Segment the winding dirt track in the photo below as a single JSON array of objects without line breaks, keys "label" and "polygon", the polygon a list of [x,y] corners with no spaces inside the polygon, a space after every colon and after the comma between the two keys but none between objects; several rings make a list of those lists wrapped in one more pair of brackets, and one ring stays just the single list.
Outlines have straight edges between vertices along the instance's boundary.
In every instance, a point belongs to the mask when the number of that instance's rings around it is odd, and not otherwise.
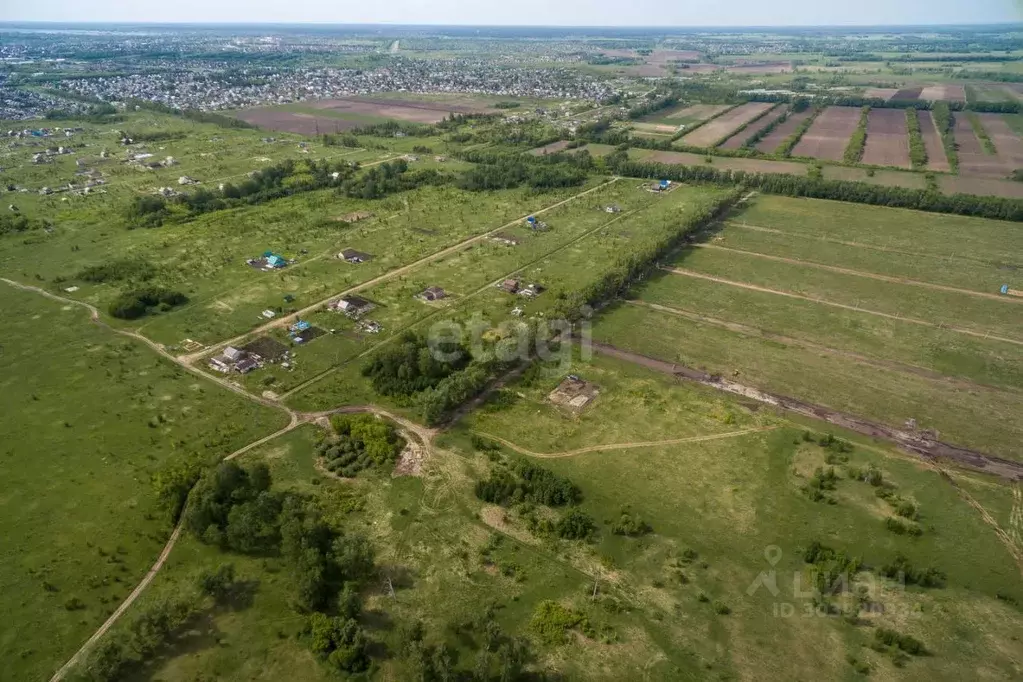
[{"label": "winding dirt track", "polygon": [[710,435],[690,437],[657,441],[633,442],[595,445],[557,453],[540,453],[529,450],[498,436],[484,432],[476,432],[480,435],[494,440],[523,455],[535,458],[546,459],[568,458],[588,453],[618,450],[676,445],[725,439],[773,430],[779,427],[770,426]]}]

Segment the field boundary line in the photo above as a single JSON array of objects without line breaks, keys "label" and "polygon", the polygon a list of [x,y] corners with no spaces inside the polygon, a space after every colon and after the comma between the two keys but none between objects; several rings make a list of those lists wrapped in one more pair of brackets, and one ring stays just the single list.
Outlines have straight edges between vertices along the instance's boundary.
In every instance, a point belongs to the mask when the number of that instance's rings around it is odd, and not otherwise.
[{"label": "field boundary line", "polygon": [[663,440],[659,441],[631,442],[590,446],[557,453],[540,453],[529,450],[503,438],[478,430],[477,434],[494,440],[525,456],[544,459],[566,458],[594,452],[664,446],[718,440],[737,437],[774,430],[778,428],[777,426],[767,426],[717,434]]},{"label": "field boundary line", "polygon": [[315,311],[339,296],[354,294],[407,273],[425,264],[462,250],[471,245],[484,240],[499,232],[522,223],[526,217],[543,214],[617,182],[620,178],[616,176],[607,181],[543,208],[511,221],[498,227],[458,242],[403,266],[386,272],[367,281],[331,295],[298,311],[280,317],[275,320],[232,338],[209,346],[193,354],[178,356],[179,360],[188,364],[200,358],[230,345],[234,345],[248,337],[265,333],[273,329],[287,326],[290,320]]},{"label": "field boundary line", "polygon": [[887,313],[813,297],[736,281],[696,272],[688,269],[669,267],[664,267],[660,269],[673,274],[711,281],[748,290],[776,295],[862,313],[937,329],[942,329],[978,338],[998,341],[1023,346],[1023,340],[999,336],[984,332],[980,332],[941,323],[937,323],[910,317]]},{"label": "field boundary line", "polygon": [[626,300],[624,304],[649,309],[718,327],[735,333],[748,335],[801,347],[806,350],[817,351],[850,359],[863,364],[881,369],[900,371],[938,381],[956,383],[966,388],[1009,393],[1018,392],[1016,388],[992,386],[959,377],[949,376],[923,366],[898,361],[875,358],[855,352],[830,347],[811,341],[779,334],[744,324],[707,316],[688,310],[640,300]]},{"label": "field boundary line", "polygon": [[761,232],[810,241],[816,241],[882,252],[930,259],[942,261],[965,261],[988,266],[992,265],[992,261],[959,254],[945,255],[904,250],[892,248],[874,244],[844,240],[798,232],[788,232],[778,229],[741,222],[732,219],[725,221],[726,226],[736,227],[750,231]]},{"label": "field boundary line", "polygon": [[1023,298],[1016,298],[1009,296],[961,288],[906,278],[886,275],[813,262],[800,259],[767,254],[711,244],[692,244],[696,248],[715,250],[741,254],[772,261],[814,268],[826,271],[871,279],[880,281],[921,287],[935,290],[961,294],[1012,303],[1023,303]]}]

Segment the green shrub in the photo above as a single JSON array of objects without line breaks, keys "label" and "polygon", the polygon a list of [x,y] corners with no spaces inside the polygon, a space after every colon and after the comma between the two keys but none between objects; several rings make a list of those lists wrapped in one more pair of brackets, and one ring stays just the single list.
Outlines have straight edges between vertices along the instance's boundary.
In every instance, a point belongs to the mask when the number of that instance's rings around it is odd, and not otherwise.
[{"label": "green shrub", "polygon": [[530,629],[543,642],[550,645],[556,645],[565,643],[569,631],[576,630],[585,633],[593,630],[588,620],[584,615],[570,608],[565,607],[553,600],[542,600],[535,609],[529,625]]}]

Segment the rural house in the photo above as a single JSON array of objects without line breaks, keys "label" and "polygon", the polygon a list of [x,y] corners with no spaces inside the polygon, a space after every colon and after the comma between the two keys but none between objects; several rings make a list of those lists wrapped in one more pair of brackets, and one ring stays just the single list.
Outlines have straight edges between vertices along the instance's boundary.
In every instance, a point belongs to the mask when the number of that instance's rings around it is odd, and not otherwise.
[{"label": "rural house", "polygon": [[442,288],[434,286],[429,287],[420,294],[420,298],[426,301],[437,301],[446,298],[447,294]]},{"label": "rural house", "polygon": [[352,295],[340,298],[328,304],[328,309],[337,312],[341,312],[352,318],[356,318],[364,314],[376,306],[370,301],[361,297]]}]

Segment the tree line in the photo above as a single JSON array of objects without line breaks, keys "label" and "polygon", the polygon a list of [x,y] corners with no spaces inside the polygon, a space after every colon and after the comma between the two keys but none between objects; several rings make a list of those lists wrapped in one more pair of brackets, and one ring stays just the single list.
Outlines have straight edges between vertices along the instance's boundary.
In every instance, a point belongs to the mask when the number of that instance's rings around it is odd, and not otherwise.
[{"label": "tree line", "polygon": [[897,187],[783,174],[720,170],[704,166],[680,166],[649,162],[629,161],[625,153],[606,156],[605,161],[617,174],[635,177],[666,179],[683,182],[709,182],[722,185],[755,189],[772,194],[844,201],[941,213],[947,213],[1019,222],[1023,220],[1023,201],[1009,198],[960,194],[948,195],[931,190]]}]

